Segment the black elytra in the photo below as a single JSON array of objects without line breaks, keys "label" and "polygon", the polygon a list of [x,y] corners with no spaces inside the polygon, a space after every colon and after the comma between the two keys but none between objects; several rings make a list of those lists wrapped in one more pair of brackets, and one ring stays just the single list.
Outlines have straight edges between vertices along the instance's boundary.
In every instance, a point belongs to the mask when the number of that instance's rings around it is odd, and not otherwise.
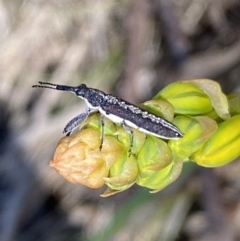
[{"label": "black elytra", "polygon": [[33,85],[32,88],[46,88],[58,90],[63,91],[69,91],[75,94],[86,102],[87,107],[86,112],[80,114],[68,122],[64,129],[63,134],[70,135],[74,129],[78,127],[81,123],[85,121],[91,113],[96,112],[100,112],[101,116],[101,123],[102,129],[100,150],[103,142],[104,126],[104,116],[117,124],[122,124],[123,128],[131,135],[130,150],[130,154],[133,143],[133,133],[132,128],[137,129],[144,133],[148,134],[164,139],[177,139],[183,137],[183,133],[175,125],[161,117],[155,115],[113,95],[107,94],[97,89],[87,87],[84,83],[76,87],[55,84],[44,82],[39,82],[39,85]]}]

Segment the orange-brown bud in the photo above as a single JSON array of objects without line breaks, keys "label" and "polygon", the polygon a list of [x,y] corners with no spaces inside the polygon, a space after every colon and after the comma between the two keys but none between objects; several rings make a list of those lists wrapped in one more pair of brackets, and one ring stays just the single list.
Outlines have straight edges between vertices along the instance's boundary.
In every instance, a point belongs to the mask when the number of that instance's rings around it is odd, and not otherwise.
[{"label": "orange-brown bud", "polygon": [[124,151],[122,144],[117,141],[114,137],[105,136],[102,150],[99,149],[100,143],[100,135],[99,131],[93,128],[87,128],[69,137],[65,137],[60,140],[58,144],[57,148],[52,161],[50,162],[50,166],[53,166],[59,174],[66,178],[69,181],[75,183],[81,183],[89,187],[93,188],[97,188],[102,187],[105,183],[104,177],[108,177],[109,170],[110,168]]}]

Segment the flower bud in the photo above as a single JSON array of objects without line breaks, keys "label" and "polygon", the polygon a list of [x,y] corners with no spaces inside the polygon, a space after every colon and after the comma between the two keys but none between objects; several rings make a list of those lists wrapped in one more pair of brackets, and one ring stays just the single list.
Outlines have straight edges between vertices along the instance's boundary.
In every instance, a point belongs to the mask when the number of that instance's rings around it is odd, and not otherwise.
[{"label": "flower bud", "polygon": [[136,182],[138,185],[152,189],[153,189],[152,193],[158,192],[176,180],[176,178],[180,175],[182,168],[183,162],[181,161],[172,161],[169,165],[162,169],[158,171],[149,171],[144,175],[139,175],[139,176]]},{"label": "flower bud", "polygon": [[108,177],[109,170],[114,164],[123,154],[125,150],[121,143],[114,137],[110,136],[105,136],[102,148],[102,150],[99,149],[100,145],[100,132],[94,128],[86,128],[71,136],[62,138],[59,142],[55,153],[53,159],[49,164],[54,167],[58,173],[71,182],[76,183],[81,183],[89,187],[93,188],[97,188],[102,187],[105,183],[104,177]]},{"label": "flower bud", "polygon": [[213,107],[216,112],[222,119],[226,119],[230,118],[229,111],[228,103],[226,95],[222,93],[221,86],[215,81],[208,79],[196,79],[194,80],[190,80],[184,81],[182,82],[193,84],[199,88],[206,93],[209,97],[211,101]]},{"label": "flower bud", "polygon": [[157,190],[162,188],[170,183],[171,175],[172,167],[173,169],[172,155],[171,151],[166,142],[158,138],[148,135],[143,146],[139,152],[137,157],[137,161],[139,169],[139,173],[137,181],[137,184],[141,186],[147,187],[151,189],[157,189]]},{"label": "flower bud", "polygon": [[140,106],[144,109],[145,109],[151,113],[156,114],[154,115],[160,116],[171,122],[173,120],[174,116],[174,109],[173,107],[168,101],[164,100],[150,100],[145,102],[141,105]]},{"label": "flower bud", "polygon": [[126,153],[121,157],[123,158],[119,158],[117,162],[110,168],[109,177],[105,177],[104,180],[106,181],[106,185],[112,189],[122,191],[128,188],[134,184],[138,175],[138,168],[136,159],[133,155],[129,156],[128,157],[128,153]]},{"label": "flower bud", "polygon": [[146,136],[145,134],[137,130],[133,129],[132,128],[133,134],[133,139],[132,148],[131,145],[131,134],[127,132],[124,128],[120,127],[119,127],[117,131],[113,134],[116,135],[117,135],[118,139],[124,146],[129,153],[131,147],[131,154],[132,154],[136,155],[142,147],[145,142]]},{"label": "flower bud", "polygon": [[197,115],[206,113],[212,110],[212,106],[211,101],[207,95],[199,88],[193,84],[179,81],[180,82],[175,82],[169,85],[159,92],[153,99],[156,100],[160,99],[164,99],[171,103],[174,108],[174,112],[178,114]]},{"label": "flower bud", "polygon": [[212,136],[197,152],[192,155],[191,159],[195,161],[198,165],[206,167],[217,167],[225,164],[235,159],[240,156],[240,115],[237,115],[221,123],[216,131]]},{"label": "flower bud", "polygon": [[177,116],[174,120],[174,124],[178,126],[184,134],[185,135],[181,138],[177,140],[169,140],[168,144],[172,151],[174,156],[177,160],[187,160],[191,154],[197,151],[209,137],[213,134],[217,127],[217,123],[213,120],[210,118],[206,116],[189,117],[183,116]]},{"label": "flower bud", "polygon": [[143,146],[139,152],[137,156],[137,160],[139,168],[140,174],[142,176],[144,176],[149,170],[153,171],[157,171],[162,169],[169,165],[171,163],[172,159],[172,155],[171,151],[166,142],[158,138],[148,135]]}]

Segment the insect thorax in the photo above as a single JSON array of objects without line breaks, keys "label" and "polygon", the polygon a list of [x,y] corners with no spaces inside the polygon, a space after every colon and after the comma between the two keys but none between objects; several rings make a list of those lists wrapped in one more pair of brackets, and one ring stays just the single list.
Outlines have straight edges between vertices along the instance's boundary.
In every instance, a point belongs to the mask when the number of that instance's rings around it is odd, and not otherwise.
[{"label": "insect thorax", "polygon": [[105,99],[105,94],[103,92],[90,88],[89,88],[87,92],[86,92],[84,97],[83,98],[89,106],[89,107],[94,109],[96,108],[100,108],[103,103],[104,103]]}]

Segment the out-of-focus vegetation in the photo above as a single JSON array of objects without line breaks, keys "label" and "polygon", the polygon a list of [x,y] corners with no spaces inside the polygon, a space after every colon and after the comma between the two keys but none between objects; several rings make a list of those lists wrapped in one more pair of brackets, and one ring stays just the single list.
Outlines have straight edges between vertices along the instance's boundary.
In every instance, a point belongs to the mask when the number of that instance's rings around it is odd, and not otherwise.
[{"label": "out-of-focus vegetation", "polygon": [[180,0],[155,0],[151,1],[143,0],[118,1],[110,0],[45,0],[1,0],[0,5],[0,168],[0,241],[61,240],[220,240],[236,240],[240,237],[239,228],[240,206],[240,180],[239,176],[240,162],[236,161],[218,169],[198,169],[196,165],[185,165],[183,172],[178,180],[168,188],[156,194],[149,194],[147,190],[135,186],[124,192],[108,198],[98,197],[104,190],[92,190],[80,185],[70,184],[61,177],[48,165],[66,122],[85,109],[83,101],[68,93],[53,91],[32,89],[31,86],[39,81],[46,81],[63,84],[74,85],[84,82],[90,86],[113,93],[135,104],[151,98],[169,83],[180,79],[211,78],[219,81],[225,93],[239,92],[240,60],[240,4],[238,0]]}]

